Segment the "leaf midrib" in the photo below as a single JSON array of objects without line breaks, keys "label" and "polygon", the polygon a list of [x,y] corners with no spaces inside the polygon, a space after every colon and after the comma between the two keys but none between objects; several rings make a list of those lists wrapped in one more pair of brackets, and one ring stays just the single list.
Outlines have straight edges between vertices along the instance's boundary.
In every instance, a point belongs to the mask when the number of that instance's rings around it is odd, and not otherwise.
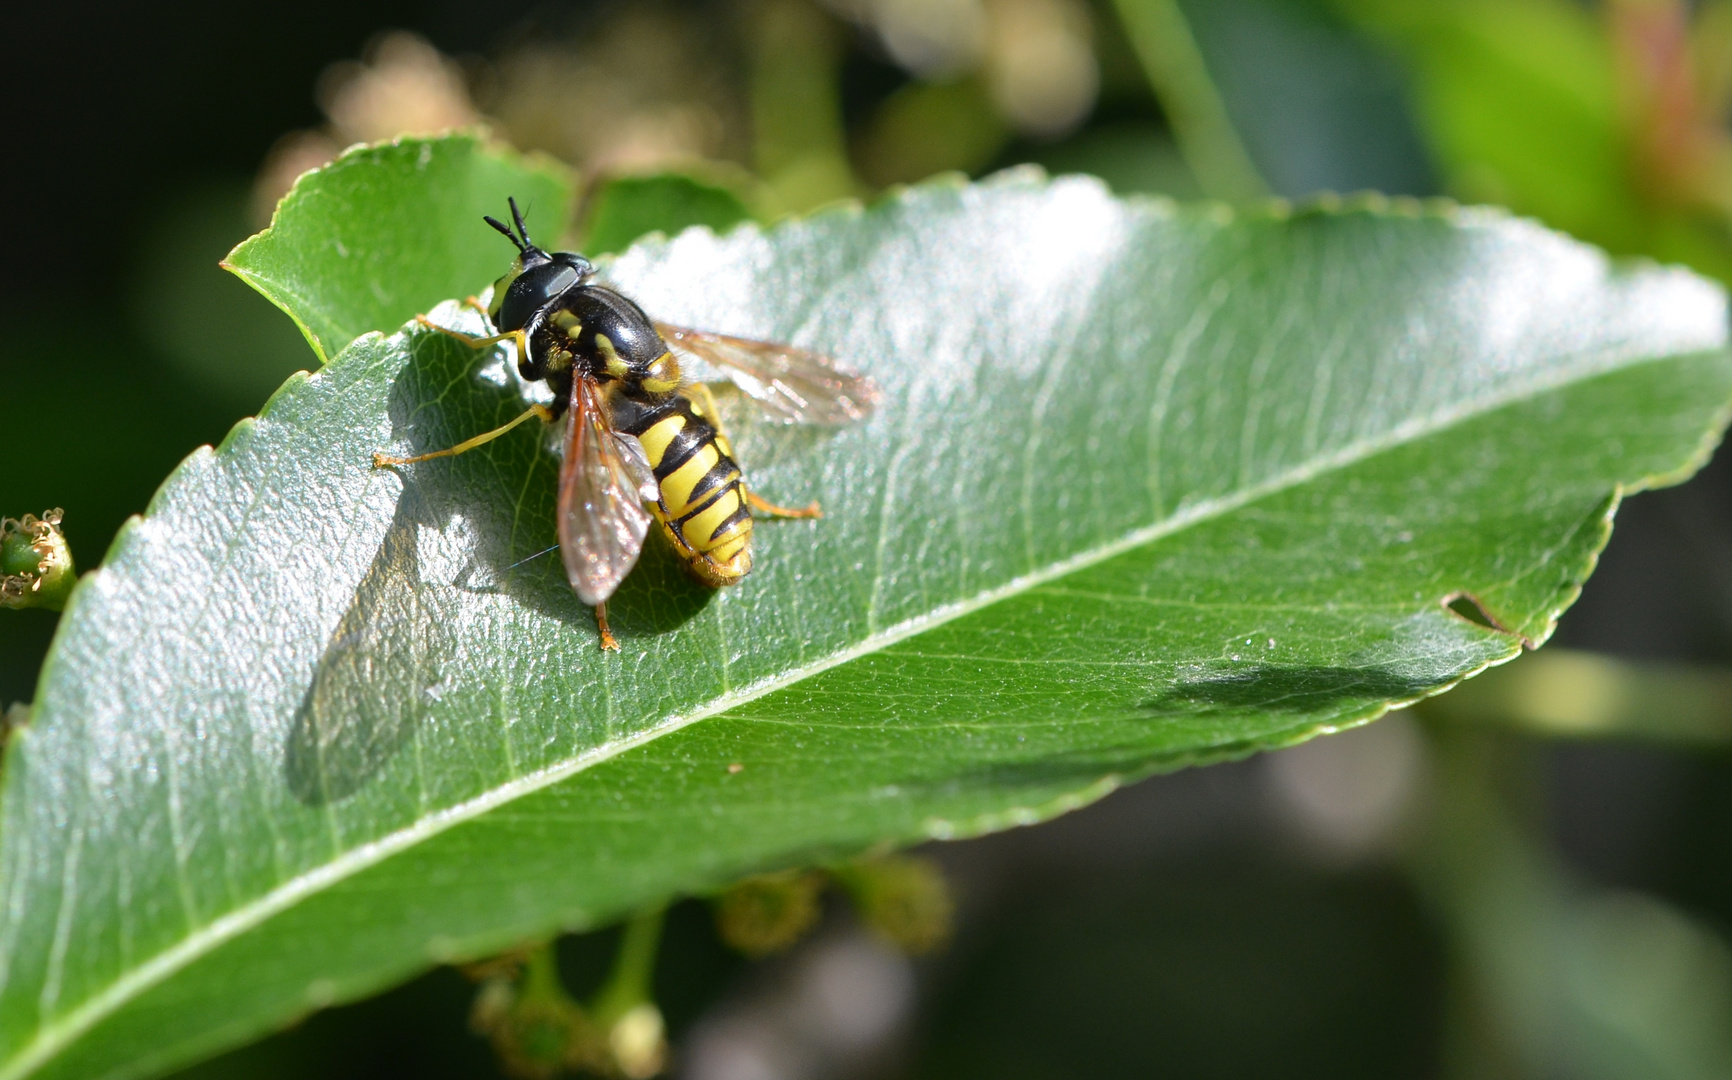
[{"label": "leaf midrib", "polygon": [[[1294,466],[1254,485],[1179,509],[1166,519],[1128,532],[1114,540],[876,632],[821,659],[726,693],[686,715],[673,716],[640,732],[513,779],[471,799],[422,817],[408,826],[350,850],[326,864],[298,875],[250,902],[214,920],[115,980],[108,988],[46,1026],[0,1070],[0,1080],[24,1077],[138,994],[162,982],[203,955],[309,897],[449,829],[657,739],[994,604],[1332,472],[1339,471],[1483,415],[1614,372],[1713,354],[1713,349],[1644,358],[1596,356],[1581,367],[1561,365],[1541,377],[1508,384],[1500,393],[1468,398],[1454,406],[1408,420],[1384,432]],[[1618,489],[1618,496],[1640,490],[1662,478],[1648,477]],[[1491,665],[1490,661],[1461,676],[1468,679]],[[163,487],[180,475],[184,463]],[[101,566],[89,578],[105,573]]]}]

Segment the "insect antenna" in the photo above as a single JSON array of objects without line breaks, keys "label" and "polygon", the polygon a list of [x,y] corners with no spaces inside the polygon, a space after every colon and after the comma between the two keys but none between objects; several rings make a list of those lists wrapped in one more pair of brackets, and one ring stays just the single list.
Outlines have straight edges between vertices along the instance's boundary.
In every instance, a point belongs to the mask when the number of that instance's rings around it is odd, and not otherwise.
[{"label": "insect antenna", "polygon": [[519,234],[522,238],[525,247],[534,247],[532,241],[528,238],[522,215],[513,197],[508,197],[508,203]]},{"label": "insect antenna", "polygon": [[513,243],[521,253],[526,253],[527,249],[524,243],[514,234],[510,228],[498,220],[485,214],[483,220]]}]

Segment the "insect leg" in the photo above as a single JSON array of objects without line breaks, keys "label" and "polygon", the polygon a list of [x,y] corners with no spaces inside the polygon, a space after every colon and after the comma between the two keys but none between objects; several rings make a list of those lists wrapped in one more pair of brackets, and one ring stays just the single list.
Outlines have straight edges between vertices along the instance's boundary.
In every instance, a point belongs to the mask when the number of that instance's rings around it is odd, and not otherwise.
[{"label": "insect leg", "polygon": [[620,651],[620,646],[612,634],[607,617],[607,607],[605,602],[595,605],[594,611],[600,635],[600,648],[609,651]]},{"label": "insect leg", "polygon": [[767,516],[780,518],[803,519],[821,518],[823,514],[819,503],[815,501],[804,508],[789,508],[770,503],[746,489],[746,500],[753,509]]},{"label": "insect leg", "polygon": [[423,326],[463,342],[472,349],[478,350],[506,340],[513,341],[520,366],[528,356],[527,337],[523,330],[519,330],[487,336],[472,335],[437,324],[423,314],[418,314],[415,319]]},{"label": "insect leg", "polygon": [[523,413],[500,427],[474,437],[447,449],[408,457],[393,457],[377,451],[373,456],[374,468],[405,465],[442,457],[455,456],[491,441],[511,430],[533,416],[550,423],[554,418],[553,412],[544,406],[535,402]]}]

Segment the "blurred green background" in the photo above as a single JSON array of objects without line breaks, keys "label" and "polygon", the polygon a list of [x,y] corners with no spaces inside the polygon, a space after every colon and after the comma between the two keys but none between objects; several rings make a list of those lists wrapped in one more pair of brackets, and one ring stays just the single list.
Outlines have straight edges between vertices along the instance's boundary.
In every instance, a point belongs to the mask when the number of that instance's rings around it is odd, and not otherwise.
[{"label": "blurred green background", "polygon": [[[0,268],[0,515],[62,507],[75,557],[87,569],[180,458],[223,434],[312,356],[287,319],[215,265],[231,245],[262,226],[292,178],[352,142],[472,124],[576,167],[588,191],[568,239],[600,254],[655,228],[765,220],[954,169],[977,175],[1024,163],[1100,176],[1119,192],[1244,201],[1362,190],[1499,203],[1623,255],[1654,257],[1732,282],[1732,1],[1634,0],[756,0],[459,4],[445,0],[314,0],[291,9],[40,5],[10,13],[9,83],[13,137]],[[1152,780],[1046,826],[933,848],[958,899],[956,938],[942,954],[913,961],[877,943],[839,906],[792,955],[750,964],[723,949],[700,902],[674,908],[656,977],[681,1076],[717,1080],[841,1077],[1732,1077],[1732,611],[1732,466],[1715,463],[1689,484],[1631,500],[1598,573],[1548,649],[1427,706],[1289,752]],[[490,1047],[466,1029],[474,986],[448,969],[189,1071],[193,1077],[498,1076]],[[0,611],[0,704],[30,698],[55,615]],[[601,980],[613,943],[602,933],[560,943],[565,979],[580,994]]]}]

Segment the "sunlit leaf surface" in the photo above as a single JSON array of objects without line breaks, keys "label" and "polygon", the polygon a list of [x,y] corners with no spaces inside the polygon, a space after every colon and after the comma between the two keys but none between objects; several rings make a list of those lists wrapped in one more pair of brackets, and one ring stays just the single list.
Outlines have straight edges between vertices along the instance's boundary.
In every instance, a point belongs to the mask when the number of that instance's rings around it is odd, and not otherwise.
[{"label": "sunlit leaf surface", "polygon": [[[527,426],[473,454],[392,472],[369,469],[370,453],[448,446],[522,410],[505,361],[424,330],[361,337],[315,377],[295,379],[219,449],[190,458],[72,598],[26,730],[7,759],[0,845],[0,1076],[124,1076],[162,1069],[415,972],[777,865],[1041,820],[1144,773],[1291,743],[1430,693],[1542,640],[1590,571],[1621,493],[1688,473],[1715,439],[1732,386],[1723,294],[1680,270],[1612,267],[1594,250],[1499,214],[1399,206],[1247,216],[1112,199],[1097,182],[1015,173],[975,186],[942,184],[763,231],[695,232],[631,249],[604,272],[659,319],[819,348],[872,373],[885,395],[870,423],[822,434],[741,422],[736,443],[757,490],[786,503],[821,497],[824,520],[760,523],[759,569],[738,590],[707,592],[654,543],[612,604],[623,652],[607,656],[551,555],[557,460]],[[371,300],[299,253],[309,276],[273,278],[280,302],[304,300],[334,327],[363,327]],[[348,173],[357,207],[418,181],[388,164]]]}]

